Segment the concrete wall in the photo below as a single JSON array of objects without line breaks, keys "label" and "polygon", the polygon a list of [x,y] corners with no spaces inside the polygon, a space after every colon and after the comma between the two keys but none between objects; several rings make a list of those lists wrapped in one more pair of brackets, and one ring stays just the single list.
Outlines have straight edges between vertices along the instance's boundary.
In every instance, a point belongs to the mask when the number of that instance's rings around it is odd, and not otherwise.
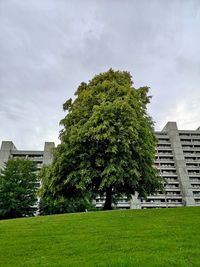
[{"label": "concrete wall", "polygon": [[13,143],[12,141],[2,141],[0,153],[0,168],[4,167],[5,163],[9,158],[11,154],[12,149],[13,150],[16,150],[16,148]]},{"label": "concrete wall", "polygon": [[53,152],[52,154],[54,147],[55,149],[55,146],[54,142],[45,142],[44,149],[43,161],[43,165],[47,165],[51,164],[51,163],[53,159]]},{"label": "concrete wall", "polygon": [[176,122],[168,122],[163,130],[163,131],[167,131],[168,135],[170,139],[173,152],[174,156],[175,166],[176,164],[176,169],[181,188],[183,201],[186,206],[194,206],[195,204],[193,193],[188,174],[187,169],[187,168],[184,156],[179,134]]}]

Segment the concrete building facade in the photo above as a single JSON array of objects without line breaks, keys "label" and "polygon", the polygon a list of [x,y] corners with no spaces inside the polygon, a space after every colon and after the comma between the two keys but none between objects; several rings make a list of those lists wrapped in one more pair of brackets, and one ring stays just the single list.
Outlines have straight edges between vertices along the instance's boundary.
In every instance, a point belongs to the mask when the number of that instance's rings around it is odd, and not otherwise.
[{"label": "concrete building facade", "polygon": [[45,142],[44,146],[44,150],[39,151],[33,150],[18,150],[15,146],[12,141],[2,141],[0,152],[0,168],[3,168],[8,159],[15,158],[23,158],[31,160],[36,162],[38,170],[43,166],[41,165],[47,165],[51,163],[53,158],[52,157],[52,149],[56,147],[55,146],[54,142]]},{"label": "concrete building facade", "polygon": [[[155,194],[147,197],[147,199],[140,199],[136,193],[130,201],[123,197],[117,204],[118,208],[130,208],[134,209],[149,208],[166,208],[186,206],[200,206],[200,127],[196,130],[178,130],[176,122],[168,122],[161,132],[155,132],[158,142],[155,153],[156,155],[155,162],[155,166],[159,171],[162,178],[163,176],[164,186],[164,193],[158,192]],[[43,164],[50,164],[52,160],[52,150],[55,146],[53,142],[45,142],[44,150],[40,151],[27,151],[17,150],[14,144],[10,141],[3,141],[1,146],[0,155],[0,168],[2,168],[4,164],[9,158],[16,157],[24,157],[37,162],[38,169],[40,169]],[[96,207],[99,208],[103,206],[104,202],[104,198],[96,197]]]},{"label": "concrete building facade", "polygon": [[159,170],[161,175],[165,180],[165,193],[163,194],[148,197],[147,201],[143,201],[141,204],[142,207],[148,207],[153,199],[153,205],[156,206],[168,207],[191,206],[200,205],[200,129],[194,130],[178,130],[176,122],[168,122],[162,131],[156,133],[158,140],[155,165]]}]

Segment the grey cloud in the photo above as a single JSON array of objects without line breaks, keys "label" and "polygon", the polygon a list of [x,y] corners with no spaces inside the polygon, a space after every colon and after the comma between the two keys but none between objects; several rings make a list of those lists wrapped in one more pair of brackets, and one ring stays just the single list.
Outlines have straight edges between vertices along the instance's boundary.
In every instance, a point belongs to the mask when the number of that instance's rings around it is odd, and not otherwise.
[{"label": "grey cloud", "polygon": [[[149,110],[154,119],[157,123],[156,127],[160,129],[167,119],[178,120],[183,127],[196,127],[200,124],[197,120],[199,112],[197,101],[200,95],[198,85],[200,81],[199,69],[200,59],[200,4],[198,0],[189,1],[127,0],[94,1],[90,0],[82,1],[46,0],[42,1],[2,0],[0,6],[0,93],[1,100],[0,109],[0,121],[1,125],[0,140],[12,138],[19,148],[41,148],[44,141],[53,138],[57,139],[59,129],[59,121],[65,115],[62,111],[62,104],[67,98],[72,97],[79,83],[91,79],[94,75],[111,67],[115,69],[128,70],[133,76],[135,87],[146,85],[151,87],[150,93],[153,97]],[[185,101],[181,112],[187,114],[190,108],[194,114],[194,121],[191,114],[184,122],[184,116],[177,113],[178,106]]]}]

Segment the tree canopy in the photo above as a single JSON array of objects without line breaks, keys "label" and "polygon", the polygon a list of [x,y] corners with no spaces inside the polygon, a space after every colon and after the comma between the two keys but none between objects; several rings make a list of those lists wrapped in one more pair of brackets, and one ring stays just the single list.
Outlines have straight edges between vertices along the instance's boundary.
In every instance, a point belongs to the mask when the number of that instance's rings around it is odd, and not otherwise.
[{"label": "tree canopy", "polygon": [[37,179],[36,170],[37,170],[35,162],[23,159],[10,159],[5,163],[5,167],[1,170],[0,175],[0,217],[1,219],[21,217],[28,216],[33,216],[36,209],[35,205],[37,200],[36,192],[38,187],[37,186]]},{"label": "tree canopy", "polygon": [[61,143],[56,149],[53,162],[45,191],[47,189],[55,195],[68,196],[81,195],[85,192],[92,192],[94,196],[99,195],[106,195],[105,209],[111,209],[111,205],[116,198],[125,195],[129,197],[137,191],[139,195],[144,197],[154,192],[161,187],[161,182],[156,170],[153,166],[155,154],[156,138],[154,134],[153,122],[147,111],[147,104],[151,101],[148,95],[149,87],[134,88],[131,75],[127,72],[117,71],[110,70],[100,74],[87,83],[82,82],[75,93],[76,98],[74,100],[70,99],[64,103],[63,108],[68,114],[60,121],[63,128],[60,134]]}]

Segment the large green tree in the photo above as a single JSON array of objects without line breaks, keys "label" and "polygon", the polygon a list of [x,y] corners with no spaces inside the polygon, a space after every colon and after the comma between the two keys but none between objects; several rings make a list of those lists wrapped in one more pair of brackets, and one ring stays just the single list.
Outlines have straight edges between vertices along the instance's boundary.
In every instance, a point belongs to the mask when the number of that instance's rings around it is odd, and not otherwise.
[{"label": "large green tree", "polygon": [[36,209],[35,205],[37,200],[36,193],[38,189],[36,172],[37,170],[35,162],[23,159],[10,159],[5,163],[5,167],[0,171],[0,217],[1,219],[21,217],[28,216],[33,216]]},{"label": "large green tree", "polygon": [[65,102],[63,107],[67,114],[61,122],[63,129],[60,135],[61,143],[57,148],[49,177],[48,178],[47,188],[55,195],[80,195],[86,192],[93,192],[94,196],[100,194],[106,197],[104,209],[111,209],[113,201],[125,194],[128,198],[137,191],[139,195],[144,197],[154,192],[161,187],[161,181],[153,165],[154,161],[156,141],[153,129],[153,123],[151,118],[147,112],[147,105],[150,101],[148,94],[148,87],[134,88],[131,75],[127,72],[115,71],[111,69],[109,71],[95,76],[92,80],[87,83],[81,83],[75,94],[75,100],[70,99]]}]

